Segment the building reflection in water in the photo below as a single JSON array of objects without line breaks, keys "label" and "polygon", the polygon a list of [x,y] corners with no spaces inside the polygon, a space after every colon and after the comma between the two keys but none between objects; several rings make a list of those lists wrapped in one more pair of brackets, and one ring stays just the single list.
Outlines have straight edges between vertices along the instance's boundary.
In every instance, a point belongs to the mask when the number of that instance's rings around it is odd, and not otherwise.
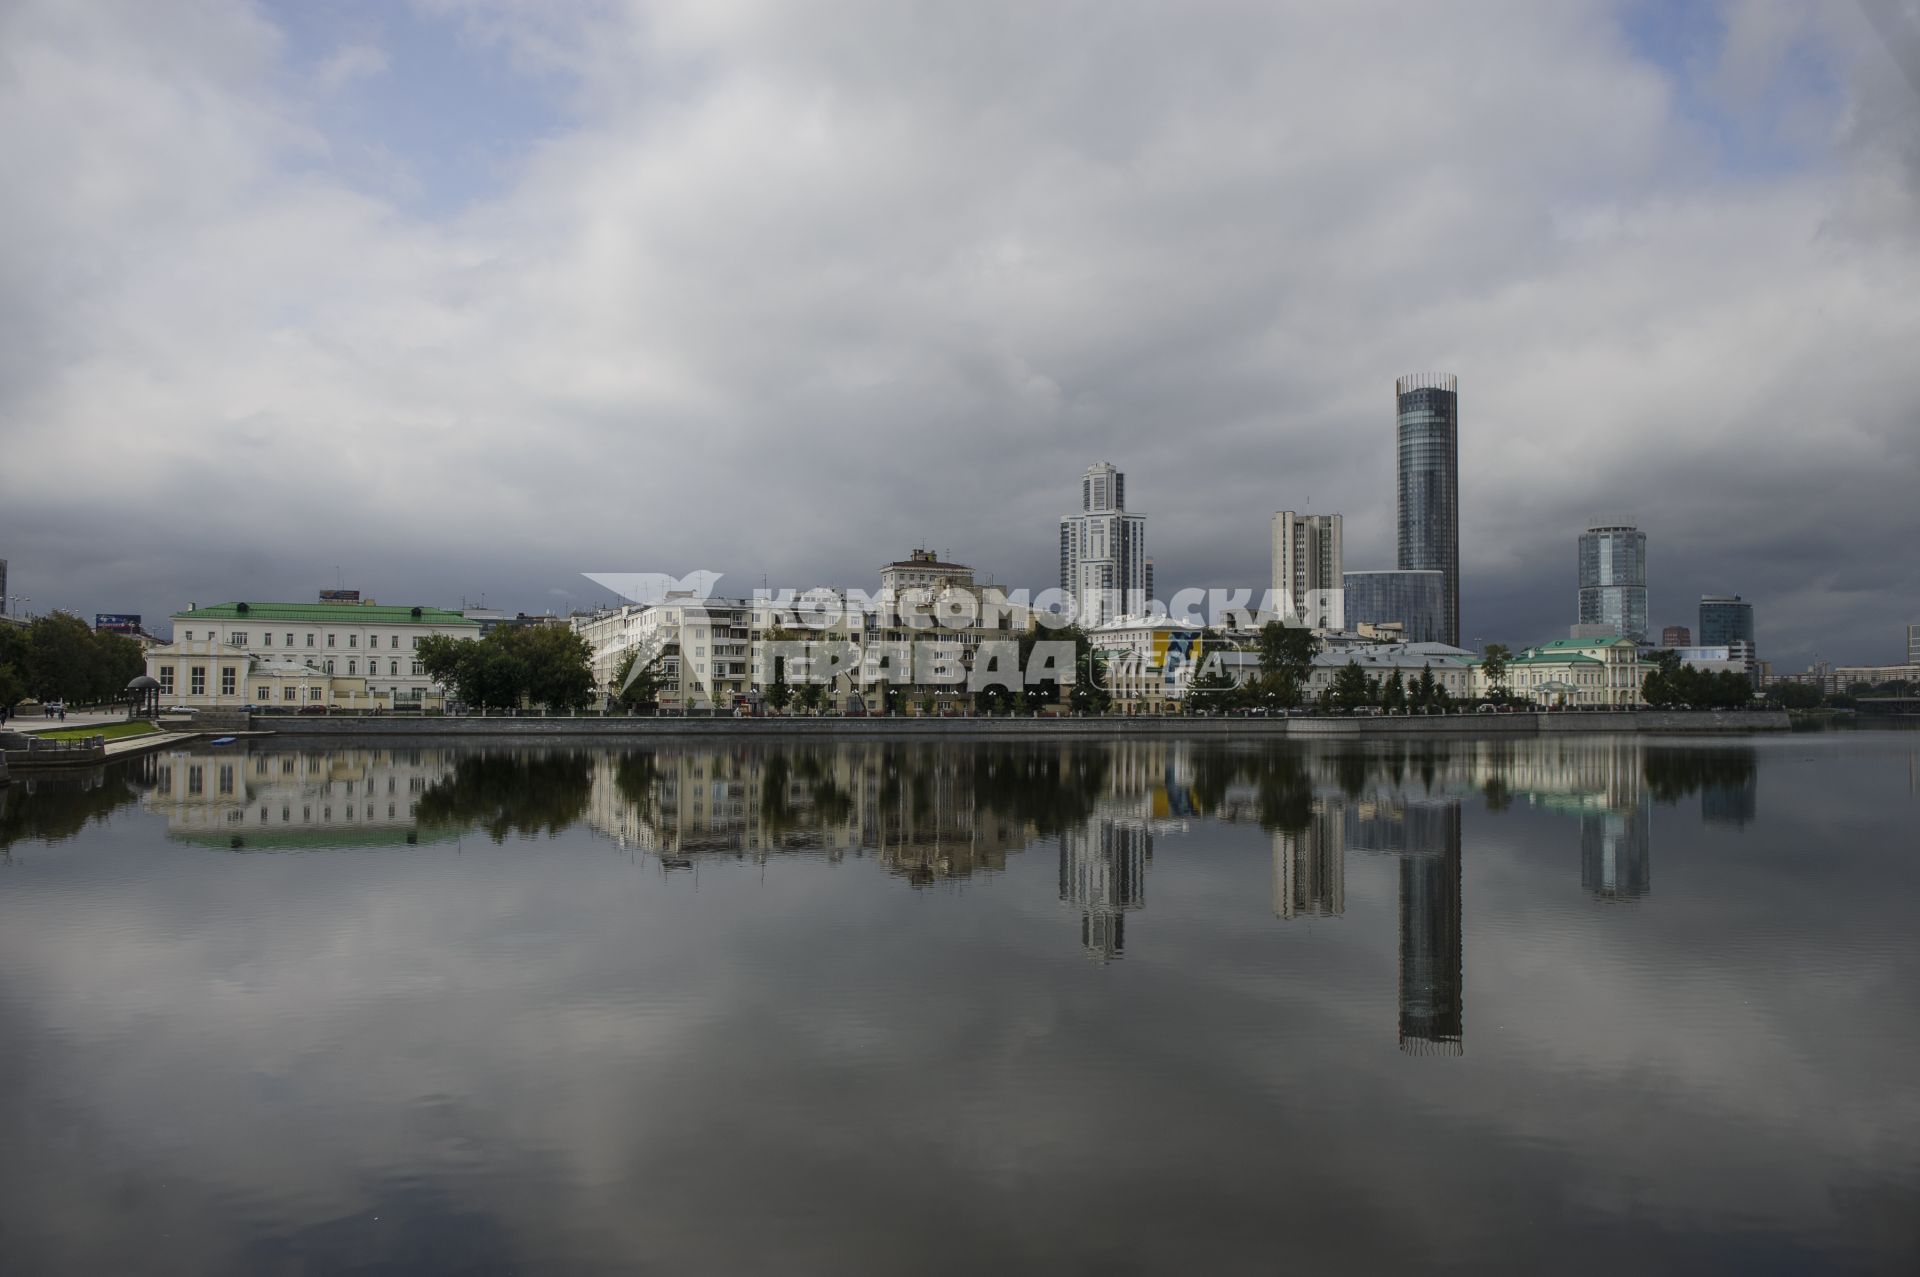
[{"label": "building reflection in water", "polygon": [[1347,810],[1344,798],[1334,797],[1313,801],[1309,823],[1303,828],[1276,830],[1272,835],[1272,907],[1275,916],[1286,921],[1299,917],[1336,917],[1345,912],[1345,821]]},{"label": "building reflection in water", "polygon": [[1604,810],[1583,812],[1580,816],[1582,886],[1598,899],[1620,901],[1646,896],[1651,888],[1651,816],[1647,805],[1638,804],[1624,811]]},{"label": "building reflection in water", "polygon": [[[453,772],[456,752],[447,748],[369,747],[318,749],[216,747],[191,743],[150,756],[152,784],[142,804],[165,818],[170,839],[238,850],[300,849],[306,847],[418,843],[423,838],[417,810],[426,793]],[[450,828],[433,832],[452,838],[458,831]]]},{"label": "building reflection in water", "polygon": [[1081,941],[1089,954],[1102,960],[1121,957],[1125,948],[1125,914],[1145,908],[1145,869],[1152,856],[1152,833],[1144,822],[1098,816],[1085,827],[1063,832],[1059,841],[1059,898],[1081,912]]}]

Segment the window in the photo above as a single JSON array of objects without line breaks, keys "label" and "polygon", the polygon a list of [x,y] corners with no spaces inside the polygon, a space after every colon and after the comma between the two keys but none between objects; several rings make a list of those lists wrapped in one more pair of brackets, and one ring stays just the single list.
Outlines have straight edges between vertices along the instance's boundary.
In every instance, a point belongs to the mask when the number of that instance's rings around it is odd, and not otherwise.
[{"label": "window", "polygon": [[191,641],[193,638],[193,633],[190,629],[183,632],[182,637],[184,641]]},{"label": "window", "polygon": [[190,668],[190,694],[196,696],[204,696],[206,689],[206,667],[202,665],[195,665]]},{"label": "window", "polygon": [[220,666],[221,696],[232,696],[236,694],[237,686],[237,671],[235,667],[230,665]]},{"label": "window", "polygon": [[323,696],[323,689],[316,687],[308,688],[309,692],[309,699],[313,701],[320,701]]},{"label": "window", "polygon": [[284,689],[283,696],[283,701],[292,702],[297,699],[298,689],[292,686],[289,686]]},{"label": "window", "polygon": [[285,634],[284,639],[284,645],[290,647],[294,646],[294,635],[290,632]]},{"label": "window", "polygon": [[355,675],[357,662],[353,659],[349,659],[347,663],[347,674],[351,676]]},{"label": "window", "polygon": [[166,696],[172,696],[174,692],[175,680],[175,667],[169,665],[159,667],[158,674],[162,694]]},{"label": "window", "polygon": [[218,792],[223,795],[231,795],[234,791],[234,770],[232,764],[223,764],[219,767],[218,776]]},{"label": "window", "polygon": [[416,660],[411,663],[411,671],[413,675],[420,676],[424,674],[423,662]]},{"label": "window", "polygon": [[200,765],[189,766],[188,773],[188,794],[193,795],[199,795],[203,793],[204,784],[203,769]]},{"label": "window", "polygon": [[310,648],[315,647],[315,641],[316,635],[312,632],[306,633],[306,646]]},{"label": "window", "polygon": [[413,636],[411,640],[411,647],[416,650],[418,649],[420,641],[419,636]]},{"label": "window", "polygon": [[332,648],[336,646],[336,634],[329,632],[326,637],[326,646]]},{"label": "window", "polygon": [[394,649],[398,649],[400,645],[399,640],[399,635],[395,634],[390,636],[390,648]]},{"label": "window", "polygon": [[351,648],[357,648],[357,634],[350,634],[348,646]]},{"label": "window", "polygon": [[270,687],[266,685],[257,685],[255,691],[254,699],[256,703],[268,703],[271,699],[271,694]]},{"label": "window", "polygon": [[390,676],[398,676],[399,668],[399,662],[396,660],[389,660],[389,672]]},{"label": "window", "polygon": [[263,646],[270,647],[273,645],[272,635],[270,631],[263,634]]},{"label": "window", "polygon": [[249,635],[245,632],[231,632],[229,638],[230,645],[243,648],[247,646]]},{"label": "window", "polygon": [[324,672],[330,675],[335,672],[334,661],[330,658],[324,662]]}]

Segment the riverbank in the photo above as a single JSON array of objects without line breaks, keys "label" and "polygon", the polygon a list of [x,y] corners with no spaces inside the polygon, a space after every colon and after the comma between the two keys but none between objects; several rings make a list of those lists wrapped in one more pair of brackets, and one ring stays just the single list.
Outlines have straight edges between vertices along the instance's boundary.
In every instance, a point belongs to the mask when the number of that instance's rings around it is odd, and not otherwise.
[{"label": "riverbank", "polygon": [[1615,713],[1522,713],[1392,717],[1256,717],[924,718],[540,717],[259,716],[252,719],[252,730],[290,738],[347,737],[686,739],[773,737],[785,739],[1068,739],[1101,740],[1165,737],[1225,739],[1329,738],[1381,739],[1522,737],[1567,734],[1741,734],[1790,730],[1790,720],[1784,711],[1639,711]]}]

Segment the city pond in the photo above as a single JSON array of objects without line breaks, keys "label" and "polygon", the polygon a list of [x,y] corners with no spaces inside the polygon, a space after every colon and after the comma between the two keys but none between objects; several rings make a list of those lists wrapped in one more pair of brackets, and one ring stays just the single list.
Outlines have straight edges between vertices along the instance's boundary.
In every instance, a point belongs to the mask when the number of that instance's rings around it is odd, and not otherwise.
[{"label": "city pond", "polygon": [[88,772],[20,777],[0,791],[0,1272],[831,1273],[1412,1271],[1920,1271],[1920,733],[1864,731],[1743,739],[1550,738],[1373,743],[731,741],[680,746],[192,743]]}]

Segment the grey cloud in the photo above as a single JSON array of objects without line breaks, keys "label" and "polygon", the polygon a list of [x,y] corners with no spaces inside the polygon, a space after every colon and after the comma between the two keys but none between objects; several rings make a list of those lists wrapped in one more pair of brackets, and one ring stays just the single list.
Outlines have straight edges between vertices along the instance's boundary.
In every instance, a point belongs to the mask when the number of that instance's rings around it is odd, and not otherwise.
[{"label": "grey cloud", "polygon": [[[1285,506],[1344,511],[1352,566],[1391,565],[1391,378],[1435,366],[1462,376],[1467,629],[1488,638],[1534,641],[1571,621],[1573,536],[1592,512],[1630,510],[1652,537],[1656,615],[1687,621],[1696,595],[1728,588],[1757,599],[1766,655],[1884,659],[1920,581],[1891,561],[1860,592],[1828,583],[1843,563],[1913,540],[1914,425],[1916,118],[1907,84],[1858,16],[1757,15],[1699,75],[1722,109],[1781,126],[1783,162],[1756,173],[1717,153],[1672,74],[1634,55],[1608,5],[1460,6],[1414,32],[1388,7],[736,5],[597,6],[578,14],[483,1],[429,5],[448,31],[508,47],[516,65],[569,86],[567,117],[495,197],[434,219],[354,184],[366,138],[328,138],[265,18],[235,0],[174,27],[66,17],[67,5],[23,5],[6,21],[27,72],[0,86],[0,155],[25,181],[0,218],[0,331],[21,337],[0,360],[0,534],[24,592],[81,609],[167,612],[191,598],[297,596],[341,570],[378,597],[536,605],[583,568],[615,562],[676,572],[704,562],[747,582],[869,584],[876,565],[924,537],[1014,585],[1050,582],[1054,525],[1084,464],[1104,456],[1128,470],[1162,583],[1266,580],[1266,517]],[[1805,94],[1779,73],[1784,48],[1831,71],[1832,94]]]}]

